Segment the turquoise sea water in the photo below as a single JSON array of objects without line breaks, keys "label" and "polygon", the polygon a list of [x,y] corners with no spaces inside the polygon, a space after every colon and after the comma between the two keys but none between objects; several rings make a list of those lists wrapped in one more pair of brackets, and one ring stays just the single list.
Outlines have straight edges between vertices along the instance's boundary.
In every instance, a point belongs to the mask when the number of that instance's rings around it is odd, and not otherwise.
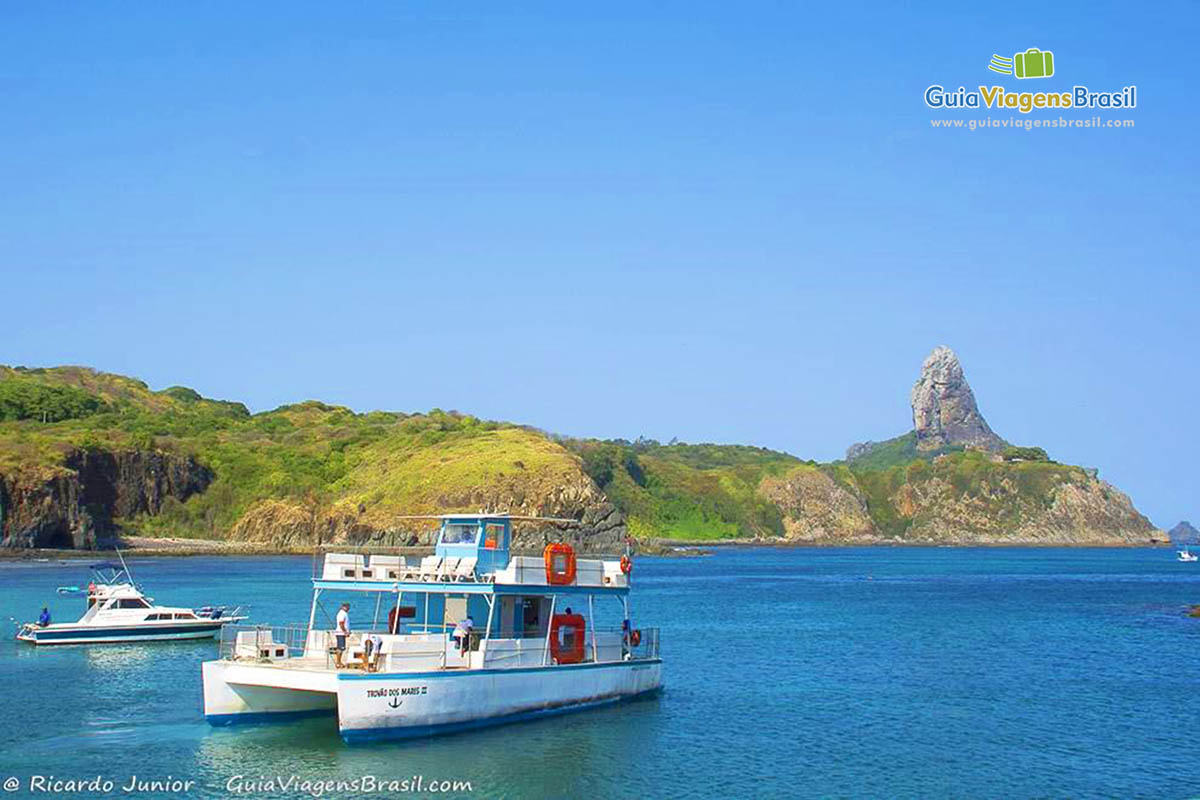
[{"label": "turquoise sea water", "polygon": [[[200,662],[215,656],[215,643],[43,648],[0,642],[0,709],[0,778],[19,777],[25,797],[31,775],[112,779],[115,797],[129,777],[193,779],[192,796],[226,796],[232,788],[278,776],[320,781],[361,777],[471,780],[477,797],[1188,797],[1200,795],[1200,772],[1190,767],[1200,705],[1200,620],[1185,617],[1187,605],[1200,602],[1200,564],[1180,564],[1165,550],[837,549],[724,549],[704,558],[637,560],[634,604],[637,624],[662,627],[666,691],[654,700],[424,741],[346,746],[329,718],[287,724],[211,729],[201,715]],[[254,621],[282,623],[305,618],[311,559],[298,557],[132,559],[131,567],[149,592],[165,604],[250,603]],[[0,563],[0,615],[31,620],[47,600],[57,621],[76,618],[83,600],[54,596],[54,587],[86,582],[85,561],[52,563]],[[307,796],[295,791],[241,796]]]}]

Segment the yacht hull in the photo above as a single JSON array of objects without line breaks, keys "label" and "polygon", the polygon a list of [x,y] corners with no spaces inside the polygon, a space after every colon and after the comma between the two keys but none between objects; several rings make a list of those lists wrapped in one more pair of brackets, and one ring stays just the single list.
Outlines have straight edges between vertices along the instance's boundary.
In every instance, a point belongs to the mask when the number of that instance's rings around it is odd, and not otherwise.
[{"label": "yacht hull", "polygon": [[27,628],[17,635],[18,639],[38,646],[53,645],[116,643],[212,639],[222,627],[223,622],[202,622],[188,625],[181,624],[152,626],[122,626],[54,625],[43,628]]}]

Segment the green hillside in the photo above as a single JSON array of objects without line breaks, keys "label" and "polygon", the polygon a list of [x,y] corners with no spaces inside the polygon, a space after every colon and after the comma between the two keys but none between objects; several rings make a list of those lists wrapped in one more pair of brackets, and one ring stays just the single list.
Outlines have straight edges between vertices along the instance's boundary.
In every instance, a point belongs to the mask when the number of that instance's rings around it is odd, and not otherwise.
[{"label": "green hillside", "polygon": [[[1008,448],[995,454],[955,447],[918,452],[913,433],[872,445],[852,460],[821,465],[784,453],[749,446],[555,438],[531,428],[436,410],[414,414],[376,411],[365,414],[311,400],[252,415],[241,403],[208,399],[184,386],[154,391],[139,380],[78,367],[31,369],[0,367],[0,514],[7,542],[71,525],[75,542],[88,525],[112,525],[129,534],[301,542],[316,536],[396,532],[402,515],[482,508],[603,518],[610,540],[626,529],[607,516],[615,505],[634,537],[698,541],[746,538],[799,541],[1107,541],[1106,536],[1138,542],[1153,529],[1124,496],[1081,468],[1054,463],[1038,448]],[[83,471],[107,470],[100,493],[83,486]]]},{"label": "green hillside", "polygon": [[438,410],[420,414],[377,412],[358,414],[346,408],[310,401],[251,415],[242,404],[207,399],[181,386],[153,392],[141,381],[77,367],[32,370],[0,368],[0,474],[43,476],[64,470],[64,457],[75,448],[113,450],[138,449],[193,456],[217,476],[208,490],[182,503],[168,502],[160,515],[121,520],[126,531],[155,535],[222,537],[255,502],[273,498],[321,508],[347,504],[380,513],[423,513],[444,507],[440,500],[504,482],[504,486],[532,491],[579,474],[578,459],[540,433],[516,426]]},{"label": "green hillside", "polygon": [[585,471],[625,514],[630,531],[634,536],[690,540],[782,536],[784,532],[780,510],[757,491],[764,477],[781,475],[802,462],[794,456],[761,448],[734,445],[690,444],[662,445],[653,441],[611,441],[573,440],[567,445],[581,455]]}]

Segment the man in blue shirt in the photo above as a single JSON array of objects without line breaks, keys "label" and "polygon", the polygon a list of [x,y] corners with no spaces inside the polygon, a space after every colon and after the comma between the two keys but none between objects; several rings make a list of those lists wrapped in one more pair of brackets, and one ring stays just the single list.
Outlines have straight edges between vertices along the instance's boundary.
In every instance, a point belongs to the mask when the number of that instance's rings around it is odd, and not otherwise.
[{"label": "man in blue shirt", "polygon": [[43,628],[48,626],[51,621],[51,617],[47,607],[43,606],[41,613],[38,620],[38,626]]}]

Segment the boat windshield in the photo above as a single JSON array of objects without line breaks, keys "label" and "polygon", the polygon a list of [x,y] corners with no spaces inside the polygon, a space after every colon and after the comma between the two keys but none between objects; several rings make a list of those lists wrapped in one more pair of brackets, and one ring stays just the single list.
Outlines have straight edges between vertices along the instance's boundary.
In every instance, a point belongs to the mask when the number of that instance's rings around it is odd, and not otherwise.
[{"label": "boat windshield", "polygon": [[448,523],[445,527],[442,538],[443,544],[475,544],[478,532],[478,526],[473,523]]}]

